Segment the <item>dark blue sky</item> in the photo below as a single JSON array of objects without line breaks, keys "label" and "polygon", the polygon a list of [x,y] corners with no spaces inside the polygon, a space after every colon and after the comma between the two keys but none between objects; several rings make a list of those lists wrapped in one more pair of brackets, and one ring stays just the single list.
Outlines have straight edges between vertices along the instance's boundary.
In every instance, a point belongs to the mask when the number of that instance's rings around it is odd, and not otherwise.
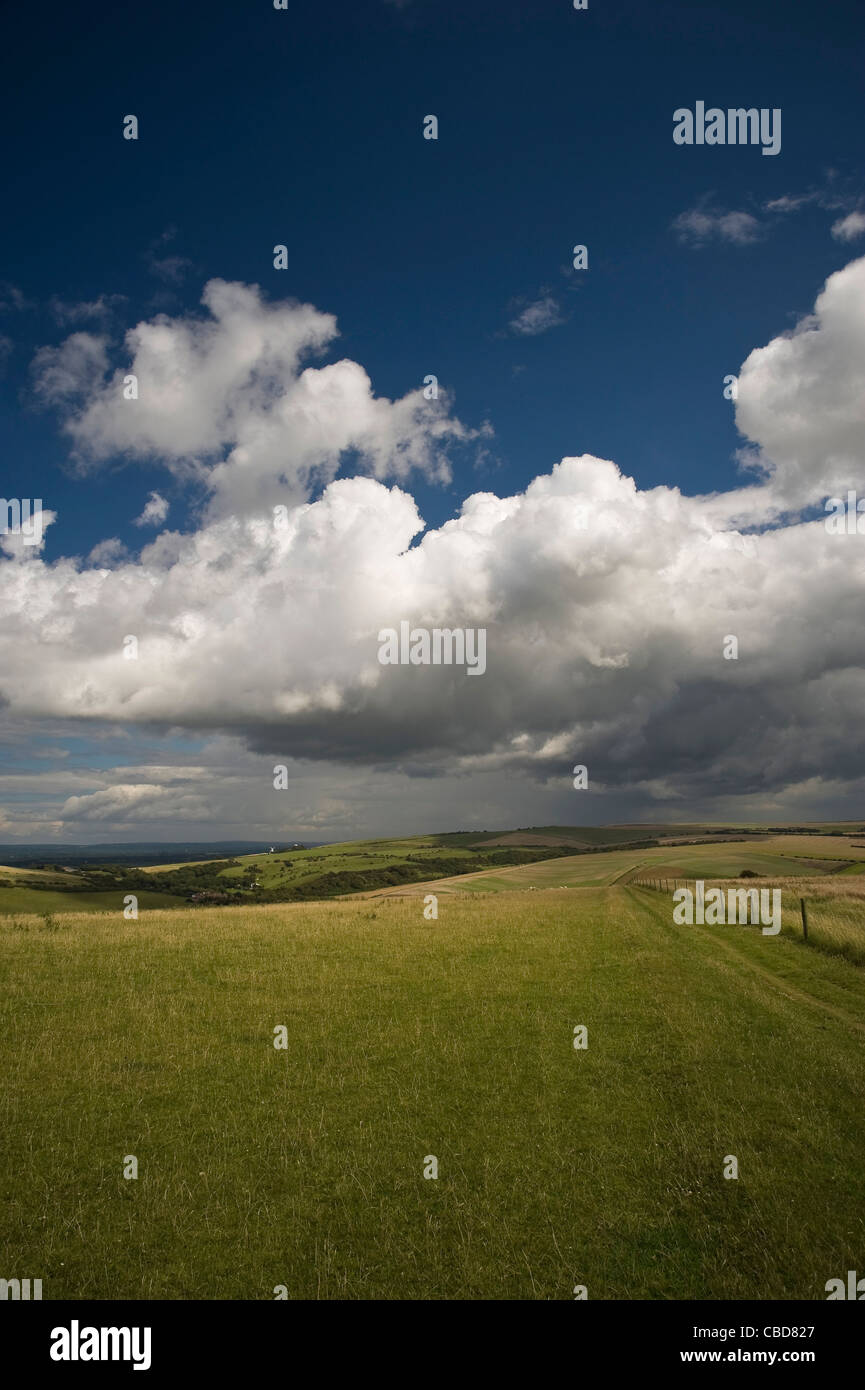
[{"label": "dark blue sky", "polygon": [[[438,538],[414,569],[375,535],[376,516],[400,528],[399,498],[352,492],[355,524],[318,571],[302,546],[276,560],[267,585],[245,589],[244,548],[189,563],[191,588],[166,549],[133,563],[157,532],[134,524],[152,490],[169,504],[167,531],[196,532],[206,498],[175,460],[110,457],[88,472],[74,457],[61,415],[40,400],[33,358],[81,331],[108,336],[110,373],[127,361],[123,333],[161,313],[188,325],[210,279],[259,285],[267,302],[293,299],[336,317],[341,334],[314,366],[348,358],[368,371],[375,394],[398,402],[434,373],[472,439],[450,448],[453,482],[436,485],[432,470],[382,475],[411,492],[428,527],[441,527],[471,493],[517,494],[568,455],[610,459],[643,490],[663,484],[693,495],[740,486],[736,453],[743,445],[722,380],[772,339],[781,382],[757,381],[752,404],[787,469],[815,472],[815,485],[778,493],[814,516],[828,459],[844,486],[853,485],[857,354],[837,291],[816,351],[785,357],[777,340],[811,311],[825,281],[865,249],[862,99],[865,43],[863,0],[593,1],[581,12],[568,0],[290,0],[284,12],[267,0],[149,0],[144,5],[10,6],[3,18],[0,81],[5,206],[0,263],[0,494],[38,498],[59,517],[29,574],[47,598],[23,600],[22,633],[0,685],[0,738],[13,768],[4,803],[24,810],[7,832],[36,838],[224,838],[252,833],[321,839],[413,828],[630,819],[666,813],[741,815],[744,789],[758,818],[850,813],[845,748],[834,748],[835,714],[812,737],[784,704],[797,676],[784,670],[788,591],[770,542],[753,579],[720,529],[693,618],[679,609],[679,571],[692,580],[714,523],[638,495],[621,534],[643,536],[633,571],[606,522],[583,539],[572,533],[575,499],[606,474],[600,466],[537,492],[507,529]],[[471,564],[478,594],[498,603],[498,675],[454,700],[390,706],[387,681],[353,687],[356,671],[338,662],[379,610],[366,582],[393,571],[394,623],[415,603],[447,602]],[[674,111],[697,104],[782,111],[782,149],[674,144]],[[751,683],[748,708],[709,694],[721,634],[754,621],[749,651],[778,634],[777,688]],[[94,624],[75,570],[52,563],[112,538],[126,546],[89,564],[133,559],[123,574],[103,574]],[[569,764],[591,758],[612,798],[574,806]],[[307,766],[289,806],[275,808],[269,767],[277,753]],[[163,654],[131,685],[118,646],[130,630]],[[269,631],[296,632],[262,661],[248,609],[273,601]],[[843,685],[849,636],[830,652],[802,656],[802,680],[816,668]],[[836,546],[825,553],[826,612],[852,574]],[[237,564],[239,618],[218,591],[207,609],[209,564],[216,575]],[[829,641],[809,587],[800,593],[802,643]],[[786,741],[774,755],[737,744],[748,721]],[[792,444],[784,438],[788,388],[799,401],[814,387]],[[306,593],[334,595],[311,635],[302,628]],[[814,727],[843,695],[813,691]],[[675,514],[698,538],[676,557]],[[344,477],[359,471],[357,455],[336,453]],[[588,246],[589,269],[572,268],[574,245]],[[498,758],[486,784],[471,758]],[[814,565],[783,552],[794,579]],[[139,139],[123,139],[123,117],[138,117]],[[39,736],[14,721],[34,706]],[[438,117],[439,140],[422,138],[426,115]],[[273,268],[274,245],[288,247],[288,269]],[[764,611],[752,612],[750,583],[762,586]],[[526,756],[511,775],[507,748]]]},{"label": "dark blue sky", "polygon": [[[663,481],[693,492],[731,485],[738,438],[720,383],[748,354],[807,311],[826,275],[849,260],[850,250],[827,235],[834,213],[816,200],[789,214],[765,214],[766,201],[834,188],[857,198],[862,144],[863,17],[860,3],[623,3],[595,0],[581,13],[566,0],[429,0],[305,3],[152,3],[134,7],[49,5],[7,14],[0,92],[4,137],[3,277],[18,287],[32,307],[3,314],[0,331],[14,341],[0,397],[7,492],[40,495],[63,516],[45,552],[54,555],[74,531],[83,550],[110,533],[141,544],[129,526],[128,488],[174,487],[157,465],[114,487],[105,475],[87,484],[61,476],[68,451],[52,417],[21,406],[33,349],[66,336],[47,305],[119,294],[117,331],[155,312],[190,310],[211,275],[260,283],[270,296],[294,296],[338,316],[342,336],[335,350],[364,364],[378,393],[400,397],[431,371],[454,394],[456,414],[471,427],[488,420],[494,430],[479,468],[470,450],[450,489],[415,487],[427,523],[438,524],[473,490],[516,491],[567,453],[611,457],[643,487]],[[750,147],[686,148],[672,144],[672,111],[696,101],[783,109],[783,144],[776,158]],[[717,212],[745,211],[761,224],[754,242],[683,245],[670,223],[702,201]],[[552,295],[566,321],[537,336],[517,336],[506,327],[524,304]],[[184,258],[175,281],[153,274],[151,256]],[[121,139],[121,118],[131,112],[141,120],[138,142]],[[422,118],[432,112],[441,122],[438,142],[422,140]],[[571,269],[571,247],[589,246],[589,271]],[[289,270],[271,267],[276,242],[289,247]]]}]

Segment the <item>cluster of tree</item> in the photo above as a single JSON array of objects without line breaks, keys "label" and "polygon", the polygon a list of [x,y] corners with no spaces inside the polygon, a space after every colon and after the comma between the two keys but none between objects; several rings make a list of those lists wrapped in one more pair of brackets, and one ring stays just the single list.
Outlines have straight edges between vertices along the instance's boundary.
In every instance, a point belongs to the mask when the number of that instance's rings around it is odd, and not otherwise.
[{"label": "cluster of tree", "polygon": [[[63,880],[62,886],[64,893],[116,890],[123,893],[135,893],[154,891],[184,896],[206,889],[226,889],[226,882],[217,878],[222,869],[239,866],[238,860],[224,860],[184,866],[179,869],[162,872],[146,872],[141,868],[120,864],[91,867],[78,871],[80,882]],[[59,885],[56,880],[27,882],[26,887],[56,890]]]},{"label": "cluster of tree", "polygon": [[530,849],[510,849],[480,852],[471,858],[408,856],[405,860],[377,868],[325,872],[299,883],[262,888],[249,895],[256,902],[281,902],[304,901],[327,898],[353,892],[369,891],[379,888],[449,877],[489,867],[535,862],[540,859],[561,857],[570,851],[556,847],[542,850]]},{"label": "cluster of tree", "polygon": [[[231,901],[231,890],[243,881],[239,879],[223,879],[219,877],[223,870],[242,867],[240,861],[235,859],[188,865],[170,871],[141,874],[137,886],[141,889],[169,893],[188,898],[194,894],[209,891],[227,895]],[[123,886],[127,887],[126,880]]]},{"label": "cluster of tree", "polygon": [[444,871],[427,872],[424,877],[437,878],[456,874],[476,871],[480,868],[513,865],[566,856],[574,852],[571,848],[559,847],[545,847],[541,848],[509,848],[488,850],[481,848],[472,850],[473,858],[437,858],[408,854],[405,861],[426,866],[445,864],[451,866]]},{"label": "cluster of tree", "polygon": [[833,828],[821,829],[815,829],[815,827],[802,826],[798,827],[792,826],[783,826],[779,827],[767,827],[764,831],[750,833],[803,835],[807,836],[820,835],[828,836],[865,834],[865,828],[840,831]]}]

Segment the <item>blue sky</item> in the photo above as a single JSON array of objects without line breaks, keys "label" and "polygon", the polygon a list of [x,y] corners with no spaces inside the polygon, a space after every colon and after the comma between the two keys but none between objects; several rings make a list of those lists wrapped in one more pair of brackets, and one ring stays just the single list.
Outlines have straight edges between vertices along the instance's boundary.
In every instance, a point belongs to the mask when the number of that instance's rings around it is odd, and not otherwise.
[{"label": "blue sky", "polygon": [[[93,468],[63,429],[65,406],[38,393],[34,357],[79,331],[105,336],[113,370],[123,363],[122,334],[143,320],[200,318],[202,289],[212,278],[259,286],[264,301],[298,300],[338,319],[339,333],[314,360],[318,366],[347,357],[367,370],[375,395],[397,401],[435,372],[467,436],[449,444],[450,482],[419,468],[409,487],[427,527],[442,527],[473,492],[514,496],[568,455],[611,459],[639,488],[723,494],[742,486],[736,455],[744,440],[721,384],[756,348],[777,340],[812,310],[826,279],[862,254],[865,242],[836,228],[864,205],[861,90],[865,27],[859,3],[620,4],[594,0],[580,13],[564,0],[327,4],[155,3],[136,9],[58,7],[11,14],[2,66],[4,219],[0,329],[5,347],[0,399],[6,495],[38,496],[59,518],[48,530],[42,558],[48,565],[115,537],[133,557],[153,535],[132,523],[154,490],[168,502],[171,527],[189,534],[200,525],[209,484],[158,456],[108,451]],[[53,736],[86,767],[121,766],[175,764],[214,737],[273,759],[241,713],[126,721],[61,707],[43,712],[43,752]],[[532,785],[517,806],[492,786],[473,806],[440,765],[433,750],[442,799],[430,806],[404,790],[420,772],[410,748],[379,750],[369,776],[396,777],[402,789],[356,794],[382,833],[411,814],[453,824],[453,802],[484,821],[639,818],[658,807],[624,784],[589,812]],[[782,109],[782,151],[766,158],[757,147],[678,147],[672,141],[673,110],[695,104]],[[31,798],[17,785],[9,802],[43,805],[46,824],[7,825],[9,836],[87,838],[57,814],[71,787],[38,782]],[[257,830],[328,837],[359,828],[351,820],[274,818],[262,809]],[[171,825],[156,819],[118,823],[117,838],[171,838]],[[675,813],[712,812],[711,791],[703,785]],[[333,803],[313,768],[303,804]],[[328,776],[359,759],[337,739]],[[325,746],[305,728],[285,756]],[[848,810],[846,795],[820,794],[818,810]],[[194,826],[217,839],[235,827],[205,819]],[[572,269],[574,244],[588,246],[589,270]],[[126,113],[139,117],[139,140],[121,138]],[[365,471],[348,449],[335,476]],[[422,139],[424,116],[438,116],[439,139]],[[288,270],[273,269],[273,246],[288,247]],[[113,823],[101,820],[91,838],[108,839]],[[6,734],[20,759],[21,737]]]}]

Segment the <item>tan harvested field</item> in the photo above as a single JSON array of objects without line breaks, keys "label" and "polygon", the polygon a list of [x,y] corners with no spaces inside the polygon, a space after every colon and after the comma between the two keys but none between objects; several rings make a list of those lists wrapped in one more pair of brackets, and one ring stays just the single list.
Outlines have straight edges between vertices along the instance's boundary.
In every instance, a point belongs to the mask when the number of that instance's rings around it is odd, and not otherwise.
[{"label": "tan harvested field", "polygon": [[[606,886],[643,877],[718,880],[737,877],[746,869],[764,878],[813,877],[815,873],[830,875],[849,865],[865,864],[865,848],[855,848],[843,837],[816,836],[782,836],[736,839],[724,836],[707,843],[682,844],[578,854],[536,863],[483,870],[416,883],[382,888],[351,896],[371,898],[414,898],[428,894],[484,893],[533,889]],[[841,882],[853,882],[856,875],[844,875]]]},{"label": "tan harvested field", "polygon": [[60,868],[52,869],[28,868],[30,867],[0,865],[0,878],[36,880],[69,884],[80,881],[80,876],[73,872],[69,873]]},{"label": "tan harvested field", "polygon": [[775,837],[768,842],[777,847],[778,852],[792,856],[807,855],[816,859],[865,860],[865,837],[860,835],[846,836],[808,836],[787,835]]}]

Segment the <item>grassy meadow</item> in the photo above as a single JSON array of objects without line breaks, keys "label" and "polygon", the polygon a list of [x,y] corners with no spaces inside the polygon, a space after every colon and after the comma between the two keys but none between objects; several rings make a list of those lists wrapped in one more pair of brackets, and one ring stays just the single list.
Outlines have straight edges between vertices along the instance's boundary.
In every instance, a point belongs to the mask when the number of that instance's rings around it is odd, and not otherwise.
[{"label": "grassy meadow", "polygon": [[[824,1299],[826,1280],[865,1265],[865,970],[865,883],[816,875],[789,880],[782,935],[763,938],[758,927],[674,927],[669,896],[627,884],[639,855],[598,854],[613,882],[577,888],[551,881],[567,860],[536,865],[535,885],[513,881],[526,867],[506,871],[509,891],[454,891],[439,898],[438,920],[425,920],[421,896],[354,898],[332,902],[143,912],[136,922],[112,913],[0,919],[0,1011],[4,1056],[1,1116],[2,1268],[44,1280],[44,1298],[271,1299],[282,1284],[292,1299],[570,1299],[580,1283],[592,1299]],[[811,910],[810,944],[801,941],[797,899],[804,884]],[[574,1027],[588,1027],[588,1048],[574,1050]],[[727,1155],[738,1158],[738,1180],[722,1177]],[[138,1179],[122,1177],[127,1155],[138,1157]],[[423,1178],[429,1155],[438,1159],[438,1179]],[[274,1028],[286,1028],[287,1048],[274,1048]]]},{"label": "grassy meadow", "polygon": [[[124,893],[120,891],[77,892],[73,895],[62,890],[41,889],[35,890],[26,886],[11,886],[0,890],[0,917],[18,914],[55,914],[59,913],[79,915],[83,913],[122,914],[124,905]],[[171,895],[158,892],[138,892],[138,907],[144,911],[153,908],[178,906],[178,900]]]}]

